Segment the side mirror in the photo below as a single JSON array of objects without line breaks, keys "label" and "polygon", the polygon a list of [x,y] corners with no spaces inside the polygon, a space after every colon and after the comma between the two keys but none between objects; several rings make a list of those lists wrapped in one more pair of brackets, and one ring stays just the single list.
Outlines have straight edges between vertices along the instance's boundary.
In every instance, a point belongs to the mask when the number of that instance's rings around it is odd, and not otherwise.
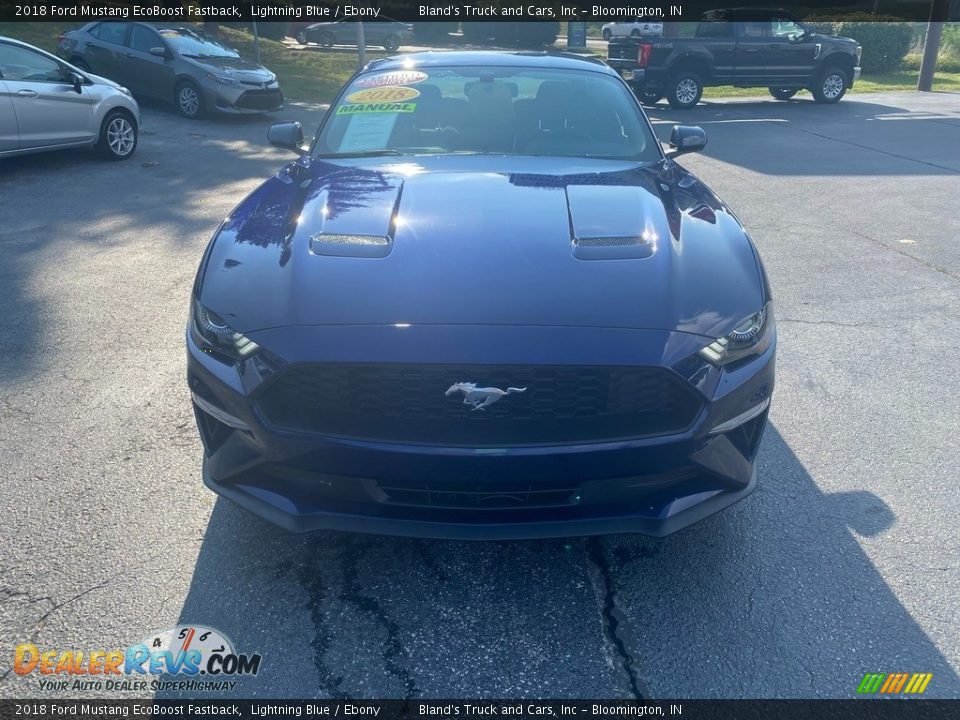
[{"label": "side mirror", "polygon": [[169,57],[167,49],[163,47],[153,47],[148,51],[151,55],[160,57],[165,58]]},{"label": "side mirror", "polygon": [[302,147],[304,140],[303,128],[299,122],[289,122],[271,125],[268,130],[268,140],[272,145],[295,151],[303,155],[304,151]]},{"label": "side mirror", "polygon": [[690,126],[676,125],[672,127],[669,143],[671,150],[667,152],[667,157],[674,157],[682,154],[701,151],[707,145],[707,139],[705,131],[700,126]]},{"label": "side mirror", "polygon": [[84,78],[76,72],[70,72],[68,76],[69,80],[72,85],[75,92],[79,94],[82,93],[82,88],[85,82]]}]

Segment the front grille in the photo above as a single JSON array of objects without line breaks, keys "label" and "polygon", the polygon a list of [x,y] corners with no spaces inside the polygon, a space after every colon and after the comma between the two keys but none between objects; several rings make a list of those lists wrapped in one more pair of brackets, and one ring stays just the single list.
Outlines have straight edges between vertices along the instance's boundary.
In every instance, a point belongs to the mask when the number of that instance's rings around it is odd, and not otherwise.
[{"label": "front grille", "polygon": [[263,110],[271,110],[280,106],[283,101],[282,93],[276,89],[270,90],[252,90],[244,92],[235,102],[236,107],[244,109]]},{"label": "front grille", "polygon": [[575,504],[579,498],[579,485],[568,482],[561,487],[550,486],[546,487],[525,483],[457,483],[445,482],[432,484],[427,482],[379,481],[378,488],[385,496],[386,502],[397,505],[459,509],[501,509],[557,507]]},{"label": "front grille", "polygon": [[[477,447],[558,444],[666,434],[684,430],[692,424],[700,409],[700,401],[682,379],[666,369],[580,366],[517,366],[309,364],[293,366],[279,374],[258,393],[256,402],[264,418],[275,426],[332,436],[414,443]],[[445,392],[456,382],[474,382],[478,387],[527,388],[522,392],[514,392],[478,411],[465,403],[461,391],[446,397]]]}]

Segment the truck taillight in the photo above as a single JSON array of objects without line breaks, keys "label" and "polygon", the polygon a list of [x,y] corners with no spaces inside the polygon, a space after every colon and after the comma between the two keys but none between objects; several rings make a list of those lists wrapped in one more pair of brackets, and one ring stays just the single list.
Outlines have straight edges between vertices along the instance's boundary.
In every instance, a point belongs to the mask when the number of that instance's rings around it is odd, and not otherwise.
[{"label": "truck taillight", "polygon": [[644,43],[639,46],[638,55],[638,67],[646,67],[648,63],[652,49],[652,45],[649,43]]}]

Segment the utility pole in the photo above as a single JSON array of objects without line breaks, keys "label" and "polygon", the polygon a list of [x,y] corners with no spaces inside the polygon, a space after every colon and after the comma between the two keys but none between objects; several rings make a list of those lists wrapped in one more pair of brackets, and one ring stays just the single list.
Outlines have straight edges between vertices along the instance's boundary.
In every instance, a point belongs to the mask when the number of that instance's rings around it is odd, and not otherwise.
[{"label": "utility pole", "polygon": [[932,0],[930,15],[925,38],[917,90],[927,92],[931,91],[943,29],[948,13],[948,0]]},{"label": "utility pole", "polygon": [[366,65],[367,61],[366,45],[364,28],[364,24],[361,20],[356,23],[357,29],[358,64],[358,69]]},{"label": "utility pole", "polygon": [[258,25],[256,21],[252,21],[252,28],[254,41],[255,57],[256,62],[258,65],[261,64],[260,46],[259,41]]}]

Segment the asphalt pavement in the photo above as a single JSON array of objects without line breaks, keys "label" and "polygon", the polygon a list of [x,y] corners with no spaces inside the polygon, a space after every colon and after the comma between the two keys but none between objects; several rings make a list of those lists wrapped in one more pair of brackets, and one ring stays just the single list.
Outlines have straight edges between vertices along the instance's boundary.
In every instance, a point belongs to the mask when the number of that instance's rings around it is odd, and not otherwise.
[{"label": "asphalt pavement", "polygon": [[81,150],[0,161],[0,604],[0,697],[54,697],[11,671],[14,644],[31,641],[46,649],[124,648],[160,629],[191,622],[220,629],[243,651],[263,654],[261,673],[240,683],[234,695],[263,697],[851,697],[866,672],[933,672],[926,696],[960,697],[960,518],[958,418],[960,312],[960,95],[891,93],[854,96],[835,106],[743,100],[704,103],[692,111],[651,110],[662,138],[674,122],[703,125],[710,140],[705,152],[682,160],[734,208],[760,248],[775,294],[779,334],[778,385],[759,459],[760,488],[742,503],[663,541],[633,536],[509,543],[438,542],[336,534],[288,535],[207,492],[200,478],[201,452],[185,383],[183,334],[194,271],[212,231],[238,201],[291,156],[266,145],[266,125],[288,117],[315,129],[322,110],[298,105],[266,117],[186,122],[161,106],[146,106],[140,150],[130,162],[106,163]]}]

